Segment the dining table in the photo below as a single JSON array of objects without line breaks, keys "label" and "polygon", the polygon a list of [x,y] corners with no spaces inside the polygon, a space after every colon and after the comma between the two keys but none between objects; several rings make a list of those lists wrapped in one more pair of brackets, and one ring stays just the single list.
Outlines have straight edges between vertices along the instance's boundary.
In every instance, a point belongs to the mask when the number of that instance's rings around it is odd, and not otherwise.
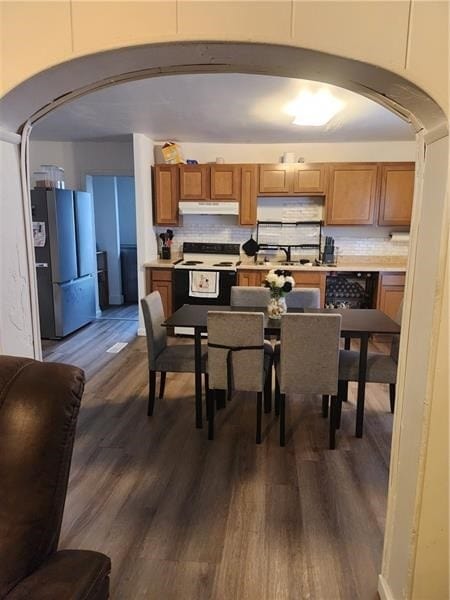
[{"label": "dining table", "polygon": [[[400,325],[379,309],[362,309],[328,308],[317,309],[307,308],[288,308],[288,313],[311,313],[338,314],[342,315],[341,328],[341,337],[345,339],[345,348],[350,348],[351,339],[359,339],[359,364],[356,421],[355,435],[360,438],[363,434],[364,406],[369,336],[376,334],[387,334],[394,335],[400,333]],[[207,323],[208,313],[213,311],[262,312],[264,316],[264,330],[265,336],[280,336],[281,320],[269,318],[266,307],[249,307],[222,305],[200,304],[191,305],[185,304],[179,308],[162,324],[166,327],[188,327],[194,330],[195,374],[195,423],[197,428],[202,428],[203,424],[202,407],[202,381],[201,376],[202,336],[207,330]]]}]

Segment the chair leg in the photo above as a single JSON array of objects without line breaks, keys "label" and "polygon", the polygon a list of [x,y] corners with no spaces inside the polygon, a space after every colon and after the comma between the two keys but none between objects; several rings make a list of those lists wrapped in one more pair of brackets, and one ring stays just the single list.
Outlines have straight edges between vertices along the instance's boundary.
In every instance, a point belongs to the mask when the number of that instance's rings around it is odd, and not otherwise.
[{"label": "chair leg", "polygon": [[148,406],[147,415],[151,416],[153,415],[155,399],[156,381],[156,371],[149,370],[149,389]]},{"label": "chair leg", "polygon": [[263,396],[262,392],[257,392],[257,414],[256,435],[256,443],[259,444],[261,443],[261,439],[262,419],[262,396]]},{"label": "chair leg", "polygon": [[338,383],[338,400],[339,398],[337,416],[336,428],[340,430],[341,422],[342,406],[342,402],[346,400],[348,389],[348,381],[343,380],[339,380]]},{"label": "chair leg", "polygon": [[329,405],[329,396],[327,395],[322,395],[322,414],[323,418],[327,418],[328,417]]},{"label": "chair leg", "polygon": [[278,380],[276,376],[275,377],[275,412],[276,416],[280,416],[280,389]]},{"label": "chair leg", "polygon": [[161,372],[160,375],[160,384],[159,399],[163,399],[164,395],[166,378],[166,372]]},{"label": "chair leg", "polygon": [[391,413],[394,413],[395,405],[396,385],[391,383],[392,384],[389,384],[390,407]]},{"label": "chair leg", "polygon": [[208,373],[205,372],[204,375],[205,398],[205,407],[206,417],[207,421],[209,417],[209,404],[208,400],[209,388],[209,378]]},{"label": "chair leg", "polygon": [[214,426],[215,404],[215,391],[210,389],[207,397],[208,407],[208,440],[214,440]]},{"label": "chair leg", "polygon": [[329,439],[329,445],[330,449],[335,449],[336,441],[336,434],[338,413],[339,409],[338,405],[340,404],[341,400],[336,396],[331,396],[330,422]]},{"label": "chair leg", "polygon": [[284,447],[285,445],[285,394],[280,394],[279,401],[280,423],[280,446]]},{"label": "chair leg", "polygon": [[264,413],[270,413],[272,408],[272,361],[267,374],[264,391]]}]

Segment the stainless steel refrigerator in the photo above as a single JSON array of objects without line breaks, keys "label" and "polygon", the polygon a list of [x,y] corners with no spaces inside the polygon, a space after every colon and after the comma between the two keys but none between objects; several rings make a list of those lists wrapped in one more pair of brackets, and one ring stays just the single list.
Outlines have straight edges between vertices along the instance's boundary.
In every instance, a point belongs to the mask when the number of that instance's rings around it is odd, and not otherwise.
[{"label": "stainless steel refrigerator", "polygon": [[38,290],[41,333],[42,338],[56,339],[61,338],[90,322],[95,316],[95,274],[96,270],[95,257],[95,231],[93,217],[92,199],[90,193],[61,189],[36,189],[31,191],[33,229]]}]

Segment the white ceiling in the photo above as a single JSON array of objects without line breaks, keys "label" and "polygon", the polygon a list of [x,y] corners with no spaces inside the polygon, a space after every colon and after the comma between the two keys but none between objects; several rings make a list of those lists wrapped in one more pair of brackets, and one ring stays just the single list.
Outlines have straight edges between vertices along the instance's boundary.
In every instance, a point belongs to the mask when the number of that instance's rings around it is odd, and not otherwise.
[{"label": "white ceiling", "polygon": [[[32,140],[76,141],[122,139],[134,132],[145,133],[155,140],[169,140],[186,142],[261,143],[278,143],[376,141],[405,141],[414,139],[414,132],[410,125],[371,100],[342,88],[310,81],[258,75],[238,74],[192,74],[159,77],[112,86],[69,103],[55,110],[33,126]],[[325,88],[344,103],[344,109],[325,126],[311,127],[292,125],[293,118],[283,111],[283,107],[306,88],[312,92]]]}]

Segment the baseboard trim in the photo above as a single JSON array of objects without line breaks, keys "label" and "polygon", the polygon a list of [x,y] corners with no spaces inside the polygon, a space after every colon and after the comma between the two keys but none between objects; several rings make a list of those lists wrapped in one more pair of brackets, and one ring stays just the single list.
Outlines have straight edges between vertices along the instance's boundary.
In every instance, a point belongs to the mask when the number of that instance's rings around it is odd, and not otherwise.
[{"label": "baseboard trim", "polygon": [[378,588],[377,588],[379,596],[380,596],[380,600],[395,600],[393,595],[387,582],[384,577],[380,574],[379,573],[378,580]]},{"label": "baseboard trim", "polygon": [[137,333],[138,336],[146,336],[146,333],[145,328],[138,328]]}]

